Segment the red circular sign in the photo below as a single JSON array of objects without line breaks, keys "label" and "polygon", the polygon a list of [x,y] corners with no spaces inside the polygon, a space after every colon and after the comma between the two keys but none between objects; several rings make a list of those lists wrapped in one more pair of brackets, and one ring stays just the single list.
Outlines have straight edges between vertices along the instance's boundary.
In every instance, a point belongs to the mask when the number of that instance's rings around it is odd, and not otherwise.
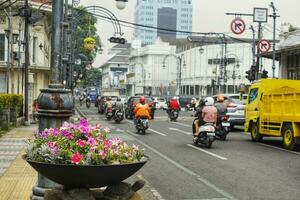
[{"label": "red circular sign", "polygon": [[262,40],[260,40],[257,45],[258,45],[258,48],[260,52],[265,53],[269,52],[269,51],[271,47],[271,45],[269,41],[264,39]]},{"label": "red circular sign", "polygon": [[233,33],[238,35],[243,33],[245,31],[246,27],[245,22],[240,18],[234,18],[236,19],[232,20],[231,24],[230,27],[231,25],[231,30]]}]

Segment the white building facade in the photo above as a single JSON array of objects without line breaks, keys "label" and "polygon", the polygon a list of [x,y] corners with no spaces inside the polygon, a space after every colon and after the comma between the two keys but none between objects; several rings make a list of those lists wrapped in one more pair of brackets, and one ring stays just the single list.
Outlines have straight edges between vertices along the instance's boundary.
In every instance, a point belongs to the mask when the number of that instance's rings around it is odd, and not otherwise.
[{"label": "white building facade", "polygon": [[163,60],[169,55],[175,55],[176,50],[176,46],[170,46],[168,43],[162,42],[159,38],[154,44],[145,46],[140,48],[133,49],[130,56],[130,63],[129,72],[127,75],[126,86],[128,95],[141,94],[141,93],[148,94],[156,96],[161,96],[174,95],[176,91],[177,66],[175,58],[166,59],[165,65],[173,67],[163,67]]}]

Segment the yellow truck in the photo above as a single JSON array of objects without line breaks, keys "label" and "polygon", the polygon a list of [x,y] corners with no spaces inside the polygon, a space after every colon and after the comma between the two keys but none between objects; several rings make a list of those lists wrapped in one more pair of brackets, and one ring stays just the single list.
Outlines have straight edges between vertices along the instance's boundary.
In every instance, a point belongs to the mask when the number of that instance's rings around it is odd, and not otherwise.
[{"label": "yellow truck", "polygon": [[247,102],[245,110],[245,121],[244,128],[245,132],[250,132],[252,140],[256,142],[261,141],[265,136],[278,137],[282,137],[284,146],[286,149],[293,150],[300,144],[300,80],[285,80],[263,79],[252,84],[247,98]]}]

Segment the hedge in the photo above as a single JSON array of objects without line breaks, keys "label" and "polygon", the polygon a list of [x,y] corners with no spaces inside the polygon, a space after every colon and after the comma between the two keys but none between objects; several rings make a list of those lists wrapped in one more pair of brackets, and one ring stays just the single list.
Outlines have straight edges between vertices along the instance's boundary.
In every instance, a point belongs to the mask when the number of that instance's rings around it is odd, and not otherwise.
[{"label": "hedge", "polygon": [[22,108],[23,102],[23,96],[18,94],[0,94],[0,111],[1,111],[6,108],[10,109],[11,108],[17,108],[17,110],[20,110]]}]

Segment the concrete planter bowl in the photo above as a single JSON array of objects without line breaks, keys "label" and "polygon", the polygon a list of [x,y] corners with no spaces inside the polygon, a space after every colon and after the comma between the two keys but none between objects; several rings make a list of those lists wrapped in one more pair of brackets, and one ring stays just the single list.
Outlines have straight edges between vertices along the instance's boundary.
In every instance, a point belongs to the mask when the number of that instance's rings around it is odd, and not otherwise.
[{"label": "concrete planter bowl", "polygon": [[145,165],[144,164],[150,159],[145,156],[140,162],[124,164],[114,165],[83,165],[61,164],[54,164],[38,162],[26,159],[24,154],[23,159],[25,160],[38,172],[44,176],[55,182],[60,184],[68,188],[95,188],[107,186],[112,185],[119,183],[132,175]]}]

